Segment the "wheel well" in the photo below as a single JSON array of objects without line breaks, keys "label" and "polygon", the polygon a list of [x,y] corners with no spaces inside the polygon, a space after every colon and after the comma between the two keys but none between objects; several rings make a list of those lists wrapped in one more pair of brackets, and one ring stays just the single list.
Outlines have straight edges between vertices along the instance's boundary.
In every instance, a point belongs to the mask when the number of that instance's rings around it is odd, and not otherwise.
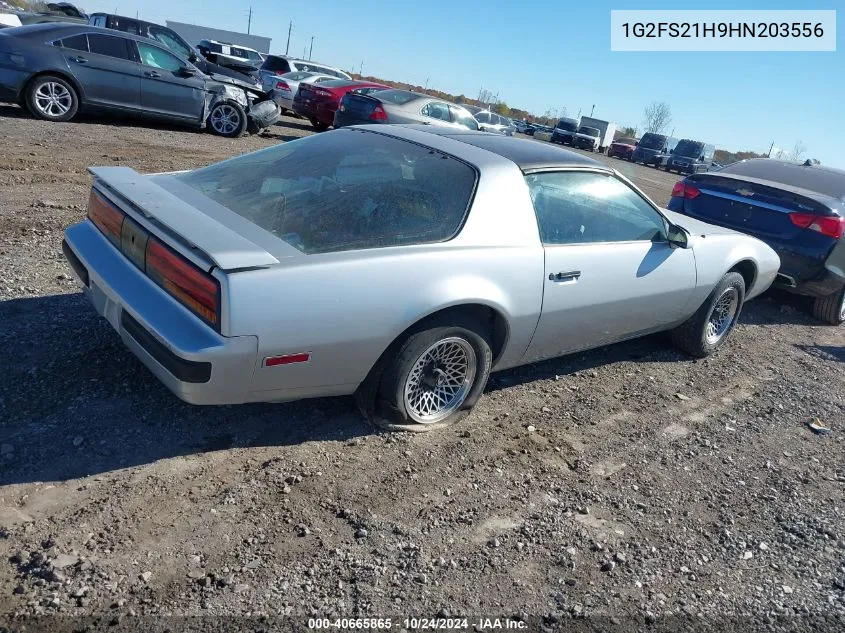
[{"label": "wheel well", "polygon": [[68,82],[76,91],[80,106],[82,105],[83,93],[79,85],[73,77],[66,73],[61,71],[54,71],[42,71],[37,73],[28,79],[20,94],[21,105],[26,105],[26,98],[31,85],[37,78],[50,75],[58,77]]},{"label": "wheel well", "polygon": [[734,265],[728,272],[737,272],[742,275],[745,283],[746,291],[751,288],[756,279],[757,273],[756,265],[751,260],[744,260]]},{"label": "wheel well", "polygon": [[432,320],[441,321],[460,318],[462,316],[468,316],[484,324],[489,326],[489,334],[494,365],[504,350],[509,334],[509,326],[505,317],[495,309],[481,304],[463,304],[443,309],[428,315],[415,323],[400,334],[391,345],[405,340],[411,333],[425,329]]}]

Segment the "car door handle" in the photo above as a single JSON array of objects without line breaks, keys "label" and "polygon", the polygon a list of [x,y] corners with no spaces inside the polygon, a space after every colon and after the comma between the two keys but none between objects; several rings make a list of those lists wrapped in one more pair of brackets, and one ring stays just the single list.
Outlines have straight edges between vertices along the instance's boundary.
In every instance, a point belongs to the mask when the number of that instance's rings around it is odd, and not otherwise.
[{"label": "car door handle", "polygon": [[572,271],[553,273],[549,273],[549,280],[554,282],[577,281],[581,275],[581,271],[577,270]]},{"label": "car door handle", "polygon": [[162,76],[156,71],[148,71],[144,74],[148,77],[155,78],[159,78]]},{"label": "car door handle", "polygon": [[84,64],[88,62],[87,58],[81,56],[78,56],[74,57],[69,57],[70,61],[77,63]]}]

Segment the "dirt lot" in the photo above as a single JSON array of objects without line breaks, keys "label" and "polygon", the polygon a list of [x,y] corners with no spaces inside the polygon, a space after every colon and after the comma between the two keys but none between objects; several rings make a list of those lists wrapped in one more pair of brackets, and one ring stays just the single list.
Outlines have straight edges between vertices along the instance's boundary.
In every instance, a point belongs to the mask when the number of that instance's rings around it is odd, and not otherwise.
[{"label": "dirt lot", "polygon": [[[53,124],[31,120],[14,107],[0,107],[0,340],[4,368],[0,391],[0,614],[96,615],[106,624],[148,615],[270,615],[417,616],[456,615],[543,616],[530,626],[556,629],[571,618],[620,625],[691,615],[711,624],[799,630],[815,615],[818,630],[844,630],[845,621],[845,328],[824,327],[807,316],[799,300],[777,295],[751,302],[729,344],[711,359],[692,362],[659,336],[495,375],[474,416],[449,431],[423,435],[378,433],[361,421],[350,398],[283,404],[200,409],[180,403],[155,380],[84,301],[60,252],[62,229],[84,217],[89,165],[121,164],[145,171],[191,168],[305,134],[308,126],[288,118],[267,137],[227,140],[179,129],[113,121]],[[663,204],[676,177],[607,158]],[[828,436],[813,435],[804,424],[815,415],[834,429]],[[56,629],[74,620],[41,620]]]}]

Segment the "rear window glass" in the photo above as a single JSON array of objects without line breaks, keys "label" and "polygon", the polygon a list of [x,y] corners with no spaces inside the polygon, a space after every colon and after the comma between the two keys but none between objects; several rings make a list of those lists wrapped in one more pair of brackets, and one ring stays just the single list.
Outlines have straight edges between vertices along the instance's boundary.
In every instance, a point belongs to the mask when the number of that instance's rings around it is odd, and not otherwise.
[{"label": "rear window glass", "polygon": [[415,94],[406,91],[396,90],[383,90],[378,93],[377,98],[381,101],[394,103],[399,105],[403,105],[418,98]]},{"label": "rear window glass", "polygon": [[267,56],[260,69],[273,72],[280,71],[285,72],[290,72],[291,68],[290,65],[286,59],[274,56]]},{"label": "rear window glass", "polygon": [[732,174],[773,181],[794,187],[801,188],[839,199],[845,198],[845,171],[828,169],[821,167],[803,165],[772,160],[761,159],[744,162],[737,162],[720,169],[720,173]]},{"label": "rear window glass", "polygon": [[662,149],[665,145],[667,140],[666,136],[651,133],[647,133],[640,139],[639,145],[641,148],[650,149]]},{"label": "rear window glass", "polygon": [[470,203],[475,186],[476,172],[472,167],[452,157],[412,143],[379,134],[348,130],[341,130],[290,142],[174,177],[211,199],[304,252],[310,254],[438,242],[452,238],[460,228]]}]

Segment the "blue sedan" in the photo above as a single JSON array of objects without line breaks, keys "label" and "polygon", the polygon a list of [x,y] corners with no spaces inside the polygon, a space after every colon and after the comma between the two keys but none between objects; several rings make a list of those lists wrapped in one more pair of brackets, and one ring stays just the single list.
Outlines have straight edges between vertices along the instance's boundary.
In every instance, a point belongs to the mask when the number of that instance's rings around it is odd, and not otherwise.
[{"label": "blue sedan", "polygon": [[780,255],[781,265],[776,283],[790,291],[815,298],[813,312],[821,320],[837,326],[845,321],[845,244],[842,239],[845,226],[845,171],[824,166],[812,161],[800,164],[768,159],[750,159],[731,164],[716,172],[695,174],[677,182],[667,208],[691,217],[753,235],[770,245]]}]

